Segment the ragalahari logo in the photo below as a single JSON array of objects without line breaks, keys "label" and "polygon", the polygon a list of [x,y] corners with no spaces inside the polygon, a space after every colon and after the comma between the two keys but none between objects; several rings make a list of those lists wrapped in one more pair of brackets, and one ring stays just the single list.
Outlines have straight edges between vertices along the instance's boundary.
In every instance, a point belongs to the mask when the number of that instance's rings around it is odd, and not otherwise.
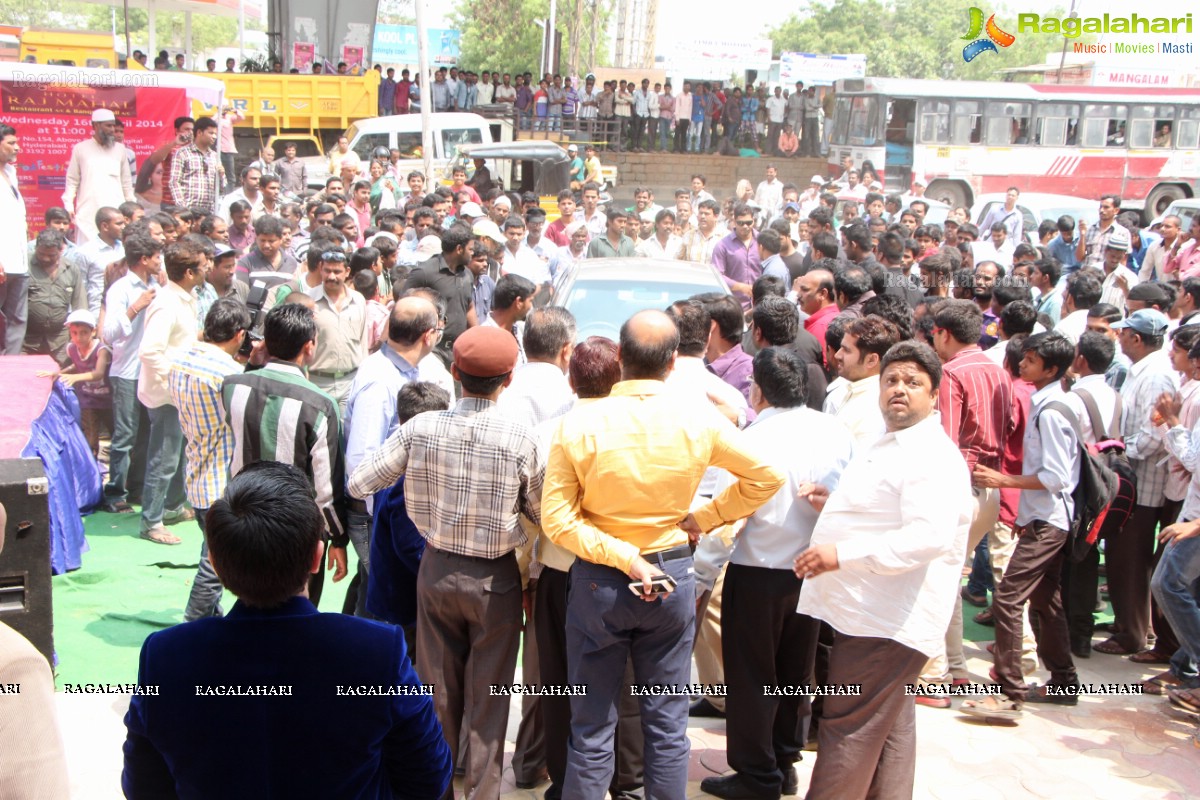
[{"label": "ragalahari logo", "polygon": [[[972,6],[969,10],[969,32],[961,38],[965,40],[971,40],[969,44],[964,47],[963,54],[964,62],[970,62],[984,52],[998,52],[997,45],[1007,48],[1015,42],[1015,36],[1000,29],[995,22],[995,15],[990,16],[984,25],[984,12],[979,8]],[[988,38],[979,38],[985,31]]]}]

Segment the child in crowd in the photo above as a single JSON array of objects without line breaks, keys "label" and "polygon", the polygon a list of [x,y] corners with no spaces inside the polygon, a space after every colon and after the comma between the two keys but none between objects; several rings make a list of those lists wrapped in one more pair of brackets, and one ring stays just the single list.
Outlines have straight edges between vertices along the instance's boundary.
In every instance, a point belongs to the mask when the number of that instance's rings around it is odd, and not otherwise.
[{"label": "child in crowd", "polygon": [[362,269],[354,273],[352,280],[354,289],[362,295],[367,302],[366,312],[369,337],[369,350],[373,352],[378,349],[386,337],[389,314],[387,305],[379,300],[379,291],[378,276],[370,269]]},{"label": "child in crowd", "polygon": [[37,376],[60,378],[75,390],[81,406],[81,427],[94,456],[99,455],[99,443],[102,433],[111,433],[112,403],[108,375],[112,351],[96,337],[96,317],[87,309],[80,309],[69,313],[66,323],[71,338],[66,351],[72,364],[62,370],[39,372]]}]

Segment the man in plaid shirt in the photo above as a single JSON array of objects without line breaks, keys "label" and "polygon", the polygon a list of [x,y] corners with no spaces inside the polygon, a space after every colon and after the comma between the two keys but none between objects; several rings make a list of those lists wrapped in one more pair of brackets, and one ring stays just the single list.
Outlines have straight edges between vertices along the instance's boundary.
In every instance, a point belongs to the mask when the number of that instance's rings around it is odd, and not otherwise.
[{"label": "man in plaid shirt", "polygon": [[[197,341],[186,355],[172,365],[168,377],[168,385],[172,400],[179,413],[180,424],[187,441],[186,492],[202,534],[206,532],[206,514],[209,507],[223,495],[229,476],[229,465],[233,458],[234,438],[232,429],[227,425],[222,399],[222,385],[226,376],[243,373],[243,367],[234,359],[250,326],[250,317],[245,305],[235,297],[216,299],[204,320],[204,341]],[[222,614],[219,603],[222,592],[221,582],[210,564],[206,539],[202,546],[200,563],[184,614],[185,622]]]},{"label": "man in plaid shirt", "polygon": [[204,210],[210,213],[216,213],[218,203],[219,167],[218,157],[214,147],[217,140],[217,122],[209,116],[196,121],[194,127],[194,139],[192,143],[176,151],[172,157],[168,185],[176,204],[181,207]]},{"label": "man in plaid shirt", "polygon": [[[510,332],[495,327],[471,327],[454,342],[452,372],[462,385],[463,397],[451,411],[422,413],[406,423],[352,473],[346,489],[352,497],[363,499],[404,477],[408,514],[427,542],[417,579],[417,670],[424,684],[438,686],[434,706],[456,763],[463,720],[470,720],[470,749],[464,788],[465,797],[497,797],[500,791],[505,738],[510,704],[507,696],[490,696],[488,684],[512,684],[518,650],[523,604],[528,602],[516,551],[524,551],[528,540],[517,519],[520,513],[539,524],[544,465],[539,463],[535,430],[499,411],[495,401],[511,381],[519,352]],[[466,702],[469,680],[473,689],[469,709]]]}]

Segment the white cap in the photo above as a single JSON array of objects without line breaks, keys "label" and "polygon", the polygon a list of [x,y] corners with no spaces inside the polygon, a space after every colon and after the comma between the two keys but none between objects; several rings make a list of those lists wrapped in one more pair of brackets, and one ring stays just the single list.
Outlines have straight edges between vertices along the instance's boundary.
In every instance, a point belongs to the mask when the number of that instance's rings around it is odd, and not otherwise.
[{"label": "white cap", "polygon": [[576,233],[582,228],[586,228],[586,222],[577,220],[566,225],[564,230],[568,238],[573,238]]},{"label": "white cap", "polygon": [[921,176],[913,176],[911,183],[920,185],[924,187],[928,187],[928,184],[925,178]]},{"label": "white cap", "polygon": [[110,109],[104,108],[98,108],[93,111],[91,118],[92,123],[115,122],[116,120],[114,113]]},{"label": "white cap", "polygon": [[1131,235],[1127,229],[1119,225],[1113,225],[1106,243],[1104,247],[1127,252],[1131,250]]},{"label": "white cap", "polygon": [[826,179],[819,175],[813,175],[809,182],[814,183],[824,186],[826,182]]},{"label": "white cap", "polygon": [[421,239],[418,245],[416,252],[419,261],[433,256],[442,252],[441,240],[435,235],[430,234]]},{"label": "white cap", "polygon": [[507,239],[501,232],[497,224],[493,221],[489,219],[482,219],[474,224],[472,231],[473,235],[489,238],[501,244],[506,243]]},{"label": "white cap", "polygon": [[486,216],[481,207],[477,204],[473,202],[468,202],[463,204],[459,211],[458,217],[461,218],[469,217],[473,219]]},{"label": "white cap", "polygon": [[511,211],[512,207],[512,203],[510,198],[506,195],[501,195],[494,200],[493,201],[493,206],[507,206]]},{"label": "white cap", "polygon": [[364,246],[373,246],[374,241],[381,239],[389,239],[399,245],[399,240],[394,233],[386,231],[381,231],[365,240]]},{"label": "white cap", "polygon": [[577,152],[578,150],[578,145],[574,144],[570,144],[567,149],[570,152]]},{"label": "white cap", "polygon": [[70,313],[67,317],[66,322],[64,327],[74,324],[83,324],[95,328],[97,324],[95,315],[88,309],[78,309]]}]

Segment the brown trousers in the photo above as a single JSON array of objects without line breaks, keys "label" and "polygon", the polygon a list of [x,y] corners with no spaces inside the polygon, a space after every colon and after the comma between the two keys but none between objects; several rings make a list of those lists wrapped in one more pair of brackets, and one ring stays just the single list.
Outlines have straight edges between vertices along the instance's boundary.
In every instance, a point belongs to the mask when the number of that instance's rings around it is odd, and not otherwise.
[{"label": "brown trousers", "polygon": [[835,640],[830,654],[829,683],[834,685],[861,684],[861,694],[857,696],[828,696],[824,698],[819,734],[819,749],[806,800],[860,800],[869,797],[873,800],[912,800],[914,784],[916,750],[915,697],[905,695],[905,685],[915,684],[928,656],[890,639],[849,636],[835,631]]},{"label": "brown trousers", "polygon": [[1160,524],[1167,524],[1169,508],[1136,505],[1132,514],[1120,532],[1106,540],[1105,558],[1110,596],[1116,625],[1119,631],[1112,636],[1125,649],[1135,652],[1143,650],[1146,646],[1151,617],[1150,579],[1153,571],[1156,532]]},{"label": "brown trousers", "polygon": [[[500,796],[504,748],[510,702],[509,695],[492,696],[488,686],[513,682],[521,630],[522,592],[519,568],[512,552],[495,560],[458,555],[427,545],[418,572],[417,671],[424,684],[433,686],[435,711],[456,764],[461,732],[466,722],[468,747],[464,796],[471,800],[489,800]],[[452,786],[444,796],[448,800],[454,796]]]},{"label": "brown trousers", "polygon": [[1070,649],[1067,622],[1062,600],[1061,584],[1063,560],[1066,556],[1067,531],[1039,520],[1014,531],[1018,536],[1016,548],[992,599],[996,635],[994,651],[996,669],[1002,689],[1013,700],[1024,701],[1027,688],[1021,666],[1023,608],[1028,601],[1030,616],[1039,618],[1038,655],[1051,672],[1051,683],[1061,685],[1077,683],[1077,676]]}]

